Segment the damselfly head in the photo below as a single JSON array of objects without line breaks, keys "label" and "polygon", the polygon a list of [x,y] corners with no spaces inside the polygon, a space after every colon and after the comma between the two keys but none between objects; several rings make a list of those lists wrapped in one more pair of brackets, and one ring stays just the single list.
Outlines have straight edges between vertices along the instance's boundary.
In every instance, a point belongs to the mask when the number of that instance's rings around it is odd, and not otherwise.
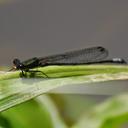
[{"label": "damselfly head", "polygon": [[13,68],[16,69],[22,69],[23,68],[23,64],[21,63],[19,59],[18,60],[17,58],[13,60]]}]

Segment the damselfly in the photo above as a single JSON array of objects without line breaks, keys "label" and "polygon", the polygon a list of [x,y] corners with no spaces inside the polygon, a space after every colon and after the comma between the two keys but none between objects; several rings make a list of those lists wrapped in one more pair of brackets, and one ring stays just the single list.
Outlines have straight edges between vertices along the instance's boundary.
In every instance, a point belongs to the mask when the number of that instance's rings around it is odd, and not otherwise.
[{"label": "damselfly", "polygon": [[52,65],[76,65],[93,64],[122,64],[126,64],[126,61],[124,59],[120,58],[114,58],[106,60],[105,59],[108,55],[108,50],[102,47],[98,46],[97,47],[93,47],[87,48],[82,49],[69,52],[66,52],[62,54],[53,55],[44,57],[38,57],[40,58],[35,57],[22,62],[18,59],[17,58],[13,60],[14,67],[12,68],[15,70],[21,70],[22,72],[23,75],[24,73],[25,72],[29,72],[31,68],[32,69],[38,67],[42,67]]}]

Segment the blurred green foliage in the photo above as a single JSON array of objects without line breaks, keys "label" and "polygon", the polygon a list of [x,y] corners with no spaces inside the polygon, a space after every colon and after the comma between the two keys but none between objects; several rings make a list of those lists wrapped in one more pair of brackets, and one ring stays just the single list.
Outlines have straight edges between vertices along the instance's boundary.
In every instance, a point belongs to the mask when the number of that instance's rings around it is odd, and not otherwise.
[{"label": "blurred green foliage", "polygon": [[[128,123],[128,104],[127,100],[128,98],[128,94],[125,94],[118,96],[113,97],[108,99],[104,102],[97,105],[97,104],[93,99],[83,95],[60,95],[56,94],[56,95],[53,94],[49,97],[48,95],[44,95],[37,98],[33,100],[28,101],[24,103],[7,110],[1,113],[0,118],[0,124],[1,128],[36,128],[36,127],[40,128],[44,127],[45,128],[86,128],[84,127],[93,128],[121,128],[122,124]],[[59,99],[55,98],[59,95]]]},{"label": "blurred green foliage", "polygon": [[[52,102],[48,97],[44,96],[39,98],[45,99],[45,103],[41,102],[38,97],[38,99],[32,100],[29,101],[14,107],[1,113],[1,119],[3,120],[0,120],[1,127],[8,128],[40,128],[44,127],[45,128],[51,128],[61,125],[62,128],[65,128],[65,126],[62,120],[57,118],[59,118],[59,115],[54,111],[56,111],[53,103],[48,104],[50,105],[48,109],[46,101],[47,102]],[[50,110],[51,108],[54,113],[54,115],[56,119],[56,124],[55,126],[55,122],[53,122],[52,112]]]}]

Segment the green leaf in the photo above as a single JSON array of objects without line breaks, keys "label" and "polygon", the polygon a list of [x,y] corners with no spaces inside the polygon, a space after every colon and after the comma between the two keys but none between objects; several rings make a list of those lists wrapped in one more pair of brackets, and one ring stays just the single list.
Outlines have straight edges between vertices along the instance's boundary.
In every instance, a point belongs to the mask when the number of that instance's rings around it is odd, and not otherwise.
[{"label": "green leaf", "polygon": [[[2,114],[1,114],[3,118],[7,120],[9,125],[7,126],[6,124],[6,128],[36,128],[34,127],[40,128],[44,127],[45,128],[58,128],[56,127],[62,128],[66,128],[66,126],[60,117],[56,108],[54,104],[50,98],[48,96],[44,95],[39,97],[34,100],[30,100],[30,101],[23,103],[25,104],[20,104],[20,105],[3,112]],[[0,121],[0,126],[1,124],[1,119]]]},{"label": "green leaf", "polygon": [[[67,85],[78,85],[88,83],[93,83],[106,81],[115,80],[123,80],[128,78],[128,68],[127,66],[107,65],[92,65],[88,66],[86,65],[82,65],[80,66],[50,66],[34,69],[34,72],[30,72],[26,73],[26,78],[22,78],[20,77],[20,73],[19,71],[11,72],[0,72],[0,111],[3,111],[11,107],[31,99],[44,93],[48,92],[53,89],[59,87]],[[48,77],[45,76],[47,75]]]},{"label": "green leaf", "polygon": [[83,116],[72,128],[86,128],[84,127],[91,128],[117,128],[122,125],[120,124],[127,123],[128,123],[128,94],[123,94],[125,95],[121,95],[108,100],[108,101],[105,102],[99,105],[98,105],[92,109],[91,110],[87,115],[87,113],[84,115]]}]

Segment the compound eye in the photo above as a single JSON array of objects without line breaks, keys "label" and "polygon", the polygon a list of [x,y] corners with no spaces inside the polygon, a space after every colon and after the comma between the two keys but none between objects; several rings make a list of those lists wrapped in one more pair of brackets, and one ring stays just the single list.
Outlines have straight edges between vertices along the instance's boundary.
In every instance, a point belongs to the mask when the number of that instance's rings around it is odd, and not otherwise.
[{"label": "compound eye", "polygon": [[22,69],[23,68],[23,64],[21,62],[18,66],[17,64],[17,69]]},{"label": "compound eye", "polygon": [[24,65],[20,64],[19,67],[22,67]]}]

